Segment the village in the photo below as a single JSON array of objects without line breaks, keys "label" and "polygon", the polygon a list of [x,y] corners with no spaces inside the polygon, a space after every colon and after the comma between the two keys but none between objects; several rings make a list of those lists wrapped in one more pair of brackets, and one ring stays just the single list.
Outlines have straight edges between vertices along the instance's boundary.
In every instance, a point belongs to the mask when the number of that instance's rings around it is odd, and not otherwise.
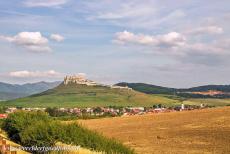
[{"label": "village", "polygon": [[7,118],[8,114],[13,113],[19,111],[28,111],[26,112],[35,111],[41,111],[46,112],[51,116],[55,117],[70,116],[80,117],[83,116],[88,116],[88,118],[93,117],[106,117],[127,116],[139,115],[150,114],[154,114],[161,113],[174,112],[187,111],[207,108],[209,107],[202,104],[200,106],[188,105],[181,104],[181,106],[171,107],[166,107],[161,104],[157,104],[159,105],[153,105],[153,107],[115,107],[117,106],[111,107],[107,107],[77,108],[28,108],[14,107],[10,107],[5,109],[5,113],[0,114],[0,118],[2,119]]}]

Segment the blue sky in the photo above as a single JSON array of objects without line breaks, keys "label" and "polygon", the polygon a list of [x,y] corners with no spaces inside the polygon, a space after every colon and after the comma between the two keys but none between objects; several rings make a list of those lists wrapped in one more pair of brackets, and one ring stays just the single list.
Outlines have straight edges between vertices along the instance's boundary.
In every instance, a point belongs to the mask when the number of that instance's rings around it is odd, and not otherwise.
[{"label": "blue sky", "polygon": [[180,87],[188,87],[209,84],[230,84],[230,59],[230,4],[229,0],[223,0],[219,1],[213,0],[206,1],[202,0],[148,0],[144,1],[136,0],[22,0],[12,0],[10,1],[0,1],[0,81],[6,82],[17,83],[34,82],[44,80],[48,81],[61,80],[66,75],[81,73],[85,73],[90,79],[103,83],[113,84],[121,81],[134,82],[145,82],[163,86]]}]

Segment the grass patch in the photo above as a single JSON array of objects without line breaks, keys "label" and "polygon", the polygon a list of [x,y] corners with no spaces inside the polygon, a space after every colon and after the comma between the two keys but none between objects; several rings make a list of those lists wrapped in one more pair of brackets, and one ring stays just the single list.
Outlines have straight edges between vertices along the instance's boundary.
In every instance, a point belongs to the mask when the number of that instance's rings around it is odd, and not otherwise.
[{"label": "grass patch", "polygon": [[206,99],[189,99],[183,102],[184,104],[191,105],[195,105],[199,106],[200,104],[204,104],[210,106],[215,106],[213,107],[220,106],[229,106],[230,104],[230,99],[212,99],[208,98]]}]

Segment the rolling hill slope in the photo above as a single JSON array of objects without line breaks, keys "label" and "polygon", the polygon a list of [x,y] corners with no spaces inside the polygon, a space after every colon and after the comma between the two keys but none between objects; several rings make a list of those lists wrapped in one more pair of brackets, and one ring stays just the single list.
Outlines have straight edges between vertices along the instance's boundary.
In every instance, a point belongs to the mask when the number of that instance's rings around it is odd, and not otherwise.
[{"label": "rolling hill slope", "polygon": [[46,91],[39,94],[32,95],[28,97],[22,98],[17,99],[0,103],[0,105],[5,106],[9,106],[32,107],[82,107],[105,106],[151,106],[155,104],[159,104],[172,105],[179,104],[179,101],[164,97],[160,96],[149,95],[132,90],[124,89],[113,89],[109,87],[103,86],[91,86],[75,84],[70,84],[66,85],[63,83],[57,87]]},{"label": "rolling hill slope", "polygon": [[177,90],[174,88],[170,88],[158,86],[149,84],[141,83],[132,83],[122,82],[115,85],[119,86],[126,87],[126,86],[131,88],[137,91],[138,91],[148,94],[175,94],[173,93]]},{"label": "rolling hill slope", "polygon": [[[141,83],[132,83],[122,82],[115,85],[119,86],[126,87],[126,86],[131,88],[137,91],[142,92],[148,94],[160,94],[175,95],[187,98],[230,98],[230,85],[208,85],[181,89],[183,88],[175,88],[163,87],[149,84]],[[210,92],[210,94],[207,94],[208,90],[209,91],[218,92],[215,94],[213,94]],[[206,91],[206,95],[205,93]]]}]

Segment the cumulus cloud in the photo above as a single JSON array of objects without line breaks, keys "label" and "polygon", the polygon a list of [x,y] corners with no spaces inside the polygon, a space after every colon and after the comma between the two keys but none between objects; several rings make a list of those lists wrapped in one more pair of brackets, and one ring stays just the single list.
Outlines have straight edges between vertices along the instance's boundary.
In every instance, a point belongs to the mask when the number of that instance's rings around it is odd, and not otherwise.
[{"label": "cumulus cloud", "polygon": [[25,78],[29,78],[44,77],[58,77],[62,74],[53,70],[45,71],[41,72],[43,71],[31,71],[23,70],[25,71],[20,71],[10,72],[9,75],[10,77]]},{"label": "cumulus cloud", "polygon": [[155,36],[149,35],[141,34],[136,34],[126,31],[122,32],[119,32],[115,34],[115,38],[113,41],[116,43],[123,45],[133,45],[137,46],[144,47],[141,51],[145,51],[146,50],[150,51],[155,54],[157,54],[176,57],[177,60],[179,58],[181,60],[186,57],[186,58],[193,59],[194,62],[196,62],[195,58],[196,59],[204,59],[206,56],[205,60],[209,58],[210,56],[213,60],[214,58],[212,57],[216,57],[216,59],[221,59],[217,57],[230,56],[229,48],[230,40],[228,39],[221,39],[217,41],[216,40],[207,42],[199,41],[194,41],[194,37],[186,37],[182,34],[177,32],[171,32],[167,34],[159,35],[153,35]]},{"label": "cumulus cloud", "polygon": [[170,32],[170,33],[163,35],[158,35],[157,38],[159,40],[159,44],[161,44],[171,46],[179,46],[184,45],[186,40],[185,36],[182,35],[182,34],[175,32]]},{"label": "cumulus cloud", "polygon": [[2,39],[19,46],[23,47],[28,50],[30,51],[37,52],[50,52],[51,50],[50,46],[49,48],[48,39],[46,37],[42,36],[43,35],[39,32],[21,32],[14,36],[0,36],[0,39]]},{"label": "cumulus cloud", "polygon": [[28,7],[60,7],[62,5],[66,4],[68,0],[25,0],[24,3],[25,6]]},{"label": "cumulus cloud", "polygon": [[167,51],[160,48],[157,49],[162,50],[160,51],[166,51],[162,53],[166,54],[171,55],[179,55],[183,56],[180,58],[188,57],[191,59],[202,57],[206,57],[208,60],[208,57],[212,57],[212,60],[214,59],[213,57],[216,57],[218,60],[218,57],[221,57],[230,56],[229,48],[226,46],[220,45],[222,44],[226,41],[223,40],[221,40],[217,43],[216,41],[208,42],[210,43],[198,42],[199,43],[185,42],[186,43],[182,46],[179,46],[173,47],[168,50]]},{"label": "cumulus cloud", "polygon": [[204,34],[222,34],[224,31],[222,27],[214,26],[207,26],[203,27],[199,27],[197,28],[187,32],[189,34],[193,34],[197,35]]},{"label": "cumulus cloud", "polygon": [[180,46],[185,44],[186,38],[182,34],[175,32],[171,32],[167,34],[162,35],[158,35],[154,36],[142,34],[136,34],[126,31],[122,31],[124,32],[119,32],[115,34],[115,37],[114,42],[116,43],[123,44],[127,44],[127,43],[143,45],[156,46],[162,46],[167,47]]},{"label": "cumulus cloud", "polygon": [[58,42],[64,41],[65,38],[61,35],[59,34],[52,34],[50,35],[50,39],[51,39]]}]

